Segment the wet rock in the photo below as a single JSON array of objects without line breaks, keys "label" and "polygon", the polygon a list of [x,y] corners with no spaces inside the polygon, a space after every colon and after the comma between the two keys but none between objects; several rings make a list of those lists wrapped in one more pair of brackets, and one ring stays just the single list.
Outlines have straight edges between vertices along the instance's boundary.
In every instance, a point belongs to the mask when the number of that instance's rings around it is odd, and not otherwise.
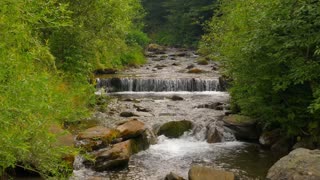
[{"label": "wet rock", "polygon": [[274,129],[276,130],[268,131],[263,132],[259,138],[259,143],[264,146],[267,147],[271,147],[276,141],[280,139],[281,132],[280,129]]},{"label": "wet rock", "polygon": [[136,108],[137,111],[142,112],[150,112],[152,111],[148,108],[142,107],[143,106],[134,105],[133,104],[134,108]]},{"label": "wet rock", "polygon": [[235,178],[234,174],[232,172],[228,172],[207,167],[199,166],[192,166],[188,173],[189,180],[234,180]]},{"label": "wet rock", "polygon": [[196,108],[204,108],[217,110],[221,111],[227,109],[228,105],[220,102],[216,102],[212,103],[202,104],[195,107]]},{"label": "wet rock", "polygon": [[290,180],[316,180],[320,179],[320,150],[310,150],[302,148],[300,148],[293,151],[288,155],[282,158],[271,167],[268,172],[267,179],[272,180],[279,180],[283,179]]},{"label": "wet rock", "polygon": [[171,172],[167,175],[166,176],[164,180],[186,180],[184,178],[172,172]]},{"label": "wet rock", "polygon": [[213,71],[218,71],[219,69],[219,67],[215,66],[211,66]]},{"label": "wet rock", "polygon": [[215,143],[222,142],[223,138],[223,128],[219,128],[216,123],[212,123],[206,128],[208,128],[207,132],[206,137],[208,143]]},{"label": "wet rock", "polygon": [[173,138],[177,138],[184,134],[184,132],[191,130],[193,126],[192,122],[185,120],[181,120],[183,121],[174,121],[168,122],[162,125],[159,130],[157,134],[160,135],[165,135],[166,137]]},{"label": "wet rock", "polygon": [[161,65],[157,64],[159,65],[154,66],[154,68],[159,69],[159,70],[164,68],[168,66],[164,65]]},{"label": "wet rock", "polygon": [[203,59],[201,59],[197,61],[197,64],[200,65],[208,65],[209,64],[207,60]]},{"label": "wet rock", "polygon": [[178,63],[174,63],[171,65],[176,66],[180,66],[180,64]]},{"label": "wet rock", "polygon": [[186,69],[190,69],[195,68],[195,65],[193,64],[191,64],[187,66]]},{"label": "wet rock", "polygon": [[95,162],[89,161],[85,161],[84,163],[87,167],[91,167],[96,171],[100,171],[98,172],[110,170],[121,169],[126,168],[128,165],[129,159],[132,153],[132,140],[128,140],[126,141],[112,145],[113,146],[105,150],[100,151],[94,154],[95,158]]},{"label": "wet rock", "polygon": [[148,51],[153,52],[157,54],[161,54],[165,53],[166,48],[157,44],[149,44],[147,48]]},{"label": "wet rock", "polygon": [[126,112],[121,112],[120,115],[122,117],[130,117],[137,116],[132,112],[128,112],[124,111]]},{"label": "wet rock", "polygon": [[146,112],[134,112],[134,115],[140,117],[150,117],[155,116],[153,114]]},{"label": "wet rock", "polygon": [[279,139],[271,146],[271,150],[275,156],[276,155],[277,157],[281,157],[288,154],[290,152],[291,146],[290,140],[284,137],[283,137]]},{"label": "wet rock", "polygon": [[124,122],[121,124],[116,128],[120,133],[120,137],[124,139],[127,139],[136,137],[142,134],[146,129],[145,124],[142,122],[136,119],[134,119]]},{"label": "wet rock", "polygon": [[101,126],[96,126],[91,128],[90,128],[78,134],[78,135],[76,139],[80,142],[77,142],[77,145],[84,148],[88,151],[96,150],[101,148],[105,147],[115,139],[119,137],[119,132],[116,130],[111,129]]},{"label": "wet rock", "polygon": [[174,54],[176,55],[174,56],[183,57],[188,56],[190,55],[186,52],[178,52]]},{"label": "wet rock", "polygon": [[258,127],[257,126],[256,120],[253,119],[249,117],[240,115],[228,115],[230,116],[225,116],[223,119],[224,125],[232,130],[233,130],[234,134],[238,140],[257,140],[259,139],[260,131]]},{"label": "wet rock", "polygon": [[130,140],[132,140],[132,153],[134,154],[144,150],[147,150],[151,144],[156,144],[157,140],[157,138],[150,129],[146,129],[142,134]]},{"label": "wet rock", "polygon": [[193,68],[189,70],[188,73],[198,74],[206,72],[205,71],[197,68]]},{"label": "wet rock", "polygon": [[176,101],[180,101],[185,100],[181,97],[176,95],[173,95],[171,98],[171,100]]}]

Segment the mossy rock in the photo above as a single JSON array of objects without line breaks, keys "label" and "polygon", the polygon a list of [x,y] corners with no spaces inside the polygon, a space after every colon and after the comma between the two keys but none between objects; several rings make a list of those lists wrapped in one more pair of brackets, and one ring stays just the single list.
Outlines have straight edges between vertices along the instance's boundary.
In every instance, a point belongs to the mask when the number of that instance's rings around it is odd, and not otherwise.
[{"label": "mossy rock", "polygon": [[197,64],[200,65],[208,65],[209,64],[208,60],[204,59],[199,59],[198,61],[197,59]]},{"label": "mossy rock", "polygon": [[173,121],[163,124],[160,128],[157,134],[160,135],[165,135],[166,137],[173,138],[177,138],[184,134],[184,132],[191,130],[193,126],[192,122],[185,120],[181,120],[183,121]]},{"label": "mossy rock", "polygon": [[239,115],[230,115],[225,117],[224,117],[223,121],[228,124],[238,126],[250,126],[254,124],[256,124],[256,120],[247,116]]}]

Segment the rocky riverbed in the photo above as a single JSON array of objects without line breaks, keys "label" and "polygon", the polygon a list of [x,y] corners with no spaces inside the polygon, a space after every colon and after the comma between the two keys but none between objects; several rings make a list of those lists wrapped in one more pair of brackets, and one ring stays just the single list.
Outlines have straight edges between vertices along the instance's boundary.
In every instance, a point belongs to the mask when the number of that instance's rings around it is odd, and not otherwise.
[{"label": "rocky riverbed", "polygon": [[[97,106],[97,110],[92,119],[97,120],[100,127],[82,132],[77,138],[79,146],[89,147],[89,154],[94,155],[95,161],[88,161],[80,157],[76,158],[73,179],[102,179],[153,180],[164,179],[167,174],[173,172],[186,179],[190,168],[194,165],[210,167],[222,172],[226,171],[230,172],[240,179],[264,179],[268,170],[275,161],[271,153],[261,148],[258,144],[237,141],[233,122],[233,118],[225,119],[225,115],[229,113],[229,94],[224,91],[226,85],[217,71],[219,67],[218,63],[201,59],[195,52],[183,49],[151,47],[147,53],[148,61],[144,66],[130,69],[120,73],[99,76],[97,87],[97,96],[101,96]],[[104,132],[104,138],[88,137],[88,131],[97,132],[104,128],[108,128]],[[110,160],[116,160],[116,165],[121,164],[121,169],[109,168],[115,164]],[[242,129],[251,128],[254,123],[246,122]],[[231,126],[224,126],[227,121]],[[134,132],[129,129],[136,127]],[[130,136],[124,135],[130,131]]]}]

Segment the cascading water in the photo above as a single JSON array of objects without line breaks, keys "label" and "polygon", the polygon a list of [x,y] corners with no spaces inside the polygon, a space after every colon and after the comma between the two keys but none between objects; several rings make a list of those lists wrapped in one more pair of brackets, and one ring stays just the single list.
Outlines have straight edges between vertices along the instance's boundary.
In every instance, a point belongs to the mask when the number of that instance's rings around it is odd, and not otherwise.
[{"label": "cascading water", "polygon": [[219,91],[221,90],[218,79],[211,79],[189,78],[168,79],[144,78],[111,78],[109,79],[99,79],[97,86],[99,88],[104,88],[108,91],[115,92],[131,91],[135,92],[139,92],[152,91],[156,92],[177,91],[187,91],[191,92],[200,91]]},{"label": "cascading water", "polygon": [[[205,73],[197,74],[193,74],[187,73],[187,67],[194,63],[197,56],[183,57],[168,58],[161,61],[162,69],[155,69],[156,64],[161,55],[154,55],[146,65],[137,69],[129,70],[121,74],[117,74],[111,77],[106,78],[100,77],[97,83],[98,89],[105,89],[111,96],[115,97],[109,104],[108,111],[103,113],[99,112],[96,116],[104,125],[114,127],[119,121],[128,120],[118,115],[123,111],[132,112],[139,120],[143,122],[151,129],[170,121],[189,120],[194,124],[193,130],[184,134],[183,136],[177,139],[171,139],[159,135],[157,144],[153,145],[148,149],[132,156],[129,162],[129,168],[119,171],[112,171],[98,172],[85,168],[82,164],[82,158],[77,158],[75,164],[75,170],[72,180],[84,179],[127,180],[160,180],[164,179],[165,175],[172,171],[186,178],[190,166],[196,164],[213,167],[233,172],[237,175],[239,179],[263,179],[268,168],[272,165],[273,161],[270,154],[266,151],[260,149],[258,145],[236,141],[232,133],[219,124],[229,102],[229,94],[224,92],[219,82],[219,75],[212,70],[214,65],[198,66]],[[222,134],[221,143],[207,143],[208,134],[213,129],[218,131]],[[166,52],[169,57],[180,52],[176,49],[168,49]],[[172,98],[173,95],[180,97],[181,101],[174,101]],[[221,109],[215,107],[220,104],[223,105]],[[139,109],[149,110],[141,113]],[[174,67],[172,61],[176,61]],[[102,94],[101,90],[96,94]]]}]

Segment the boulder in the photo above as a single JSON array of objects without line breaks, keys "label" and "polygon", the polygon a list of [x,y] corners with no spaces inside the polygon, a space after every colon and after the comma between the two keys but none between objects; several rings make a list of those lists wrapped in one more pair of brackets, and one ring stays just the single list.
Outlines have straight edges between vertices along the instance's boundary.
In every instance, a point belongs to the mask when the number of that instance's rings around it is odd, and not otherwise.
[{"label": "boulder", "polygon": [[88,151],[97,150],[97,149],[105,147],[115,139],[119,137],[119,132],[116,130],[111,129],[101,126],[96,126],[91,128],[90,128],[78,134],[78,135],[76,139],[80,142],[78,142],[78,146],[85,148]]},{"label": "boulder", "polygon": [[141,135],[132,139],[132,153],[134,154],[144,150],[148,149],[151,144],[156,144],[157,140],[156,136],[155,136],[151,130],[147,129],[141,134]]},{"label": "boulder", "polygon": [[131,117],[136,116],[133,112],[129,112],[125,111],[126,112],[121,112],[120,115],[122,117]]},{"label": "boulder", "polygon": [[197,61],[197,64],[200,65],[207,65],[210,63],[208,61],[204,59],[201,59]]},{"label": "boulder", "polygon": [[320,179],[320,150],[310,150],[302,148],[300,148],[293,151],[288,155],[282,158],[272,166],[269,170],[267,175],[267,179],[272,180],[316,180]]},{"label": "boulder", "polygon": [[185,100],[181,97],[176,95],[174,95],[170,98],[174,101],[180,101]]},{"label": "boulder", "polygon": [[121,169],[126,168],[128,165],[129,159],[132,153],[132,140],[128,140],[123,142],[116,144],[113,145],[107,149],[98,152],[94,154],[94,161],[88,160],[90,161],[85,161],[84,163],[86,167],[91,167],[96,171],[100,171],[98,172],[110,170]]},{"label": "boulder", "polygon": [[258,127],[257,126],[257,121],[249,117],[240,115],[228,115],[230,116],[226,116],[223,118],[224,126],[225,126],[232,130],[233,130],[235,137],[239,140],[257,140],[259,139],[260,131]]},{"label": "boulder", "polygon": [[181,120],[183,121],[171,121],[166,123],[161,126],[157,134],[160,135],[165,135],[166,137],[173,138],[177,138],[184,134],[184,132],[191,130],[193,126],[192,122],[185,120]]},{"label": "boulder", "polygon": [[171,172],[167,175],[166,176],[164,180],[186,180],[184,178],[172,172]]},{"label": "boulder", "polygon": [[136,119],[132,119],[132,120],[127,121],[120,124],[119,125],[116,129],[120,132],[120,137],[124,139],[127,139],[137,137],[143,133],[146,129],[145,124],[142,122]]},{"label": "boulder", "polygon": [[165,49],[166,51],[165,47],[161,46],[157,44],[149,44],[147,48],[148,51],[153,52],[157,54],[161,54],[165,53]]},{"label": "boulder", "polygon": [[275,142],[276,144],[276,141],[280,139],[281,132],[280,129],[274,129],[276,130],[268,131],[263,132],[259,138],[259,143],[263,146],[267,147],[271,147]]},{"label": "boulder", "polygon": [[207,128],[208,129],[207,131],[206,138],[208,143],[215,143],[222,142],[223,138],[223,128],[221,128],[217,127],[216,123],[214,123],[210,124]]},{"label": "boulder", "polygon": [[234,180],[235,178],[234,174],[232,172],[228,172],[207,167],[199,166],[192,166],[188,173],[189,180]]}]

